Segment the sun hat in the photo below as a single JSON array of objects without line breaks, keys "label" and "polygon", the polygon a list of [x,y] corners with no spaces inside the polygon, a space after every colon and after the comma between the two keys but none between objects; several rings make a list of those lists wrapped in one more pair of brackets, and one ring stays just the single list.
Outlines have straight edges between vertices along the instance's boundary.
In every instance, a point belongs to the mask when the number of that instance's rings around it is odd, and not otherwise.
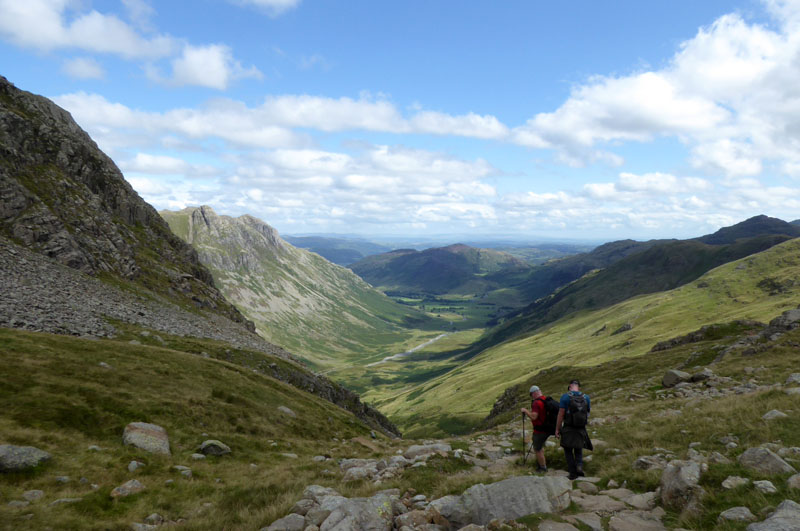
[{"label": "sun hat", "polygon": [[530,388],[529,393],[533,393],[537,391],[540,391],[540,389],[538,386],[534,385]]}]

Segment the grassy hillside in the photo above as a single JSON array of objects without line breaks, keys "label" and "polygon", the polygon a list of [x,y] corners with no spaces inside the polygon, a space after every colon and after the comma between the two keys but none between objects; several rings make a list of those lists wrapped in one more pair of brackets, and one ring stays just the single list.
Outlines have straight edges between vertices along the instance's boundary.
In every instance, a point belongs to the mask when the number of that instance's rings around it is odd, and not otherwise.
[{"label": "grassy hillside", "polygon": [[374,361],[398,351],[415,335],[408,328],[414,327],[435,329],[443,325],[414,309],[396,303],[364,282],[349,270],[331,263],[318,255],[292,246],[281,239],[276,231],[261,221],[246,215],[236,219],[217,215],[208,206],[161,213],[175,233],[196,248],[203,263],[211,270],[215,282],[228,300],[234,303],[256,326],[259,334],[271,342],[286,348],[319,368],[331,368],[363,360]]},{"label": "grassy hillside", "polygon": [[[587,275],[540,299],[521,311],[519,315],[493,330],[472,347],[465,356],[477,353],[501,342],[532,331],[576,311],[596,309],[606,307],[638,295],[669,290],[694,280],[715,267],[762,251],[791,238],[791,236],[767,234],[734,240],[732,243],[710,245],[697,240],[673,241],[660,243],[616,261],[603,270]],[[777,219],[786,229],[789,225]],[[759,225],[758,230],[770,230]],[[714,241],[726,241],[715,236]]]},{"label": "grassy hillside", "polygon": [[[0,329],[0,444],[34,445],[52,454],[52,461],[30,474],[3,474],[0,484],[0,529],[124,529],[155,511],[171,519],[187,518],[187,529],[257,528],[275,519],[278,506],[294,503],[284,493],[318,481],[326,463],[311,463],[310,456],[338,451],[340,442],[355,436],[369,436],[369,429],[349,413],[324,400],[253,370],[260,360],[280,365],[288,362],[254,352],[232,351],[220,343],[168,337],[169,349],[151,335],[136,335],[145,345],[126,340],[94,340]],[[122,429],[131,421],[151,422],[168,429],[173,456],[157,456],[122,445]],[[205,439],[220,439],[233,449],[229,456],[193,462],[190,456]],[[109,496],[111,489],[134,477],[147,487],[143,493],[114,502]],[[23,490],[43,489],[46,499],[21,511],[5,506],[8,499],[20,499]],[[174,465],[190,466],[194,474],[189,481],[170,468]],[[127,464],[135,459],[147,464],[142,470],[129,474]],[[82,502],[50,507],[55,499],[78,497]],[[277,406],[286,406],[296,413],[295,419],[278,411]],[[70,476],[68,483],[57,483],[54,476]],[[103,448],[98,453],[87,449],[91,444]],[[32,520],[20,520],[25,513],[33,513]],[[295,453],[302,461],[281,455]]]},{"label": "grassy hillside", "polygon": [[529,374],[558,365],[590,366],[609,360],[644,355],[657,342],[690,332],[703,324],[740,319],[768,320],[786,309],[797,306],[797,290],[800,285],[800,240],[791,240],[758,254],[716,268],[695,281],[674,290],[636,297],[604,309],[574,313],[532,334],[493,347],[460,367],[398,395],[382,397],[377,389],[366,393],[364,397],[376,405],[405,431],[414,434],[445,432],[447,426],[473,426],[488,412],[495,400],[509,385],[524,381]]}]

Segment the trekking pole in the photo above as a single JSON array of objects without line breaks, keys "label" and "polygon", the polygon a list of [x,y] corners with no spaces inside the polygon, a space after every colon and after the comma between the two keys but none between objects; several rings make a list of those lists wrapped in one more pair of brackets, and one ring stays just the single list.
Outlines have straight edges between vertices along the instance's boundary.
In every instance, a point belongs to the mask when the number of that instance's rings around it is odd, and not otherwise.
[{"label": "trekking pole", "polygon": [[[524,453],[525,449],[525,414],[521,412],[522,418],[522,450]],[[523,460],[523,465],[526,463],[527,453],[525,453]]]}]

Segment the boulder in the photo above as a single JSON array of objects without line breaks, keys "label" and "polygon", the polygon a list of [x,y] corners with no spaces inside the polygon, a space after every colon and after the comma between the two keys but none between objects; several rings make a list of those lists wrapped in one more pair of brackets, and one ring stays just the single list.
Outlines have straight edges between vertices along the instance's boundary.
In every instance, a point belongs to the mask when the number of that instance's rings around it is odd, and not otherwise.
[{"label": "boulder", "polygon": [[762,418],[764,420],[771,420],[789,417],[786,413],[778,410],[771,410],[763,415]]},{"label": "boulder", "polygon": [[278,520],[277,520],[267,527],[267,531],[302,531],[306,528],[305,519],[303,516],[296,514],[290,514]]},{"label": "boulder", "polygon": [[390,531],[392,527],[394,512],[392,500],[390,496],[380,493],[370,498],[362,498],[346,499],[335,508],[319,527],[321,531],[349,531],[357,529],[367,531]]},{"label": "boulder", "polygon": [[109,495],[113,498],[120,498],[129,496],[135,494],[144,490],[146,487],[137,480],[133,479],[113,489]]},{"label": "boulder", "polygon": [[654,455],[652,456],[641,456],[635,460],[631,467],[635,470],[664,469],[667,465],[667,460],[660,456]]},{"label": "boulder", "polygon": [[582,524],[588,527],[593,531],[605,531],[600,516],[595,513],[588,512],[590,513],[580,513],[570,517],[564,517],[569,521]]},{"label": "boulder", "polygon": [[638,511],[623,511],[611,517],[609,521],[609,531],[665,531],[667,529],[655,515],[646,512]]},{"label": "boulder", "polygon": [[296,413],[289,408],[285,406],[278,406],[277,409],[284,414],[292,418],[296,418],[297,417]]},{"label": "boulder", "polygon": [[789,386],[792,385],[799,385],[800,383],[800,373],[792,373],[787,379],[785,383],[785,385]]},{"label": "boulder", "polygon": [[773,514],[763,522],[750,524],[747,528],[747,531],[788,531],[800,529],[800,504],[791,500],[784,500],[777,508]]},{"label": "boulder", "polygon": [[777,489],[771,481],[765,480],[757,480],[753,482],[755,489],[764,494],[770,494],[777,493]]},{"label": "boulder", "polygon": [[662,379],[662,385],[667,388],[672,387],[679,383],[684,382],[690,379],[691,375],[685,372],[678,370],[673,369],[667,371],[664,375]]},{"label": "boulder", "polygon": [[34,468],[51,459],[51,455],[43,450],[30,446],[17,446],[6,444],[0,445],[0,472],[18,472],[28,470]]},{"label": "boulder", "polygon": [[451,450],[451,445],[444,443],[433,443],[435,444],[419,445],[413,445],[406,450],[402,455],[407,459],[412,460],[419,456],[436,453],[449,453]]},{"label": "boulder", "polygon": [[600,512],[604,513],[620,511],[627,509],[627,505],[626,504],[607,495],[600,494],[602,495],[596,495],[576,496],[573,501],[584,511],[595,512]]},{"label": "boulder", "polygon": [[742,486],[748,485],[751,481],[749,479],[737,476],[728,476],[720,485],[725,489],[733,489]]},{"label": "boulder", "polygon": [[763,474],[770,475],[793,473],[798,472],[779,456],[766,448],[757,447],[755,448],[750,448],[740,455],[738,459],[739,464]]},{"label": "boulder", "polygon": [[540,523],[538,529],[540,531],[579,531],[579,529],[572,525],[568,523],[563,523],[555,522],[551,520],[545,520]]},{"label": "boulder", "polygon": [[701,474],[701,464],[691,461],[680,461],[676,460],[669,463],[662,474],[661,481],[661,501],[665,507],[677,510],[683,510],[690,506],[694,506],[704,494],[698,484]]},{"label": "boulder", "polygon": [[142,450],[152,453],[171,455],[169,444],[169,439],[166,431],[163,427],[153,424],[141,422],[133,422],[126,426],[123,433],[123,444],[127,445],[131,445]]},{"label": "boulder", "polygon": [[749,508],[741,506],[731,508],[724,511],[718,516],[718,522],[722,523],[726,521],[749,522],[755,521],[756,517],[752,513]]},{"label": "boulder", "polygon": [[714,450],[710,455],[708,459],[708,464],[730,464],[731,460],[722,454]]},{"label": "boulder", "polygon": [[800,474],[796,474],[792,476],[787,480],[787,486],[791,489],[795,489],[800,490]]},{"label": "boulder", "polygon": [[769,324],[771,328],[779,328],[788,329],[795,328],[800,321],[800,309],[792,309],[782,313],[782,315],[771,320]]},{"label": "boulder", "polygon": [[198,448],[199,453],[205,455],[222,456],[231,453],[231,449],[225,444],[218,440],[205,440]]},{"label": "boulder", "polygon": [[510,478],[488,485],[480,484],[472,486],[460,496],[451,498],[446,504],[430,503],[453,525],[460,527],[471,523],[485,525],[494,519],[514,519],[533,513],[548,513],[557,512],[567,508],[570,503],[571,482],[563,477],[539,476],[519,476]]}]

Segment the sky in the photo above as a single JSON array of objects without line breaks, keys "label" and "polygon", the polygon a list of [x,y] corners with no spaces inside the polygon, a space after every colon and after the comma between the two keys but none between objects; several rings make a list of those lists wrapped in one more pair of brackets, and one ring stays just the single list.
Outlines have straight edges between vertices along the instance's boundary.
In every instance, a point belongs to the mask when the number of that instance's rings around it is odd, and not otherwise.
[{"label": "sky", "polygon": [[672,0],[665,2],[575,0],[571,2],[455,0],[389,2],[370,0],[120,0],[0,0],[0,73],[21,89],[44,95],[64,107],[114,161],[137,192],[158,210],[210,204],[220,215],[255,215],[285,234],[321,233],[419,237],[437,235],[598,240],[698,236],[762,213],[789,221],[800,218],[800,0]]}]

